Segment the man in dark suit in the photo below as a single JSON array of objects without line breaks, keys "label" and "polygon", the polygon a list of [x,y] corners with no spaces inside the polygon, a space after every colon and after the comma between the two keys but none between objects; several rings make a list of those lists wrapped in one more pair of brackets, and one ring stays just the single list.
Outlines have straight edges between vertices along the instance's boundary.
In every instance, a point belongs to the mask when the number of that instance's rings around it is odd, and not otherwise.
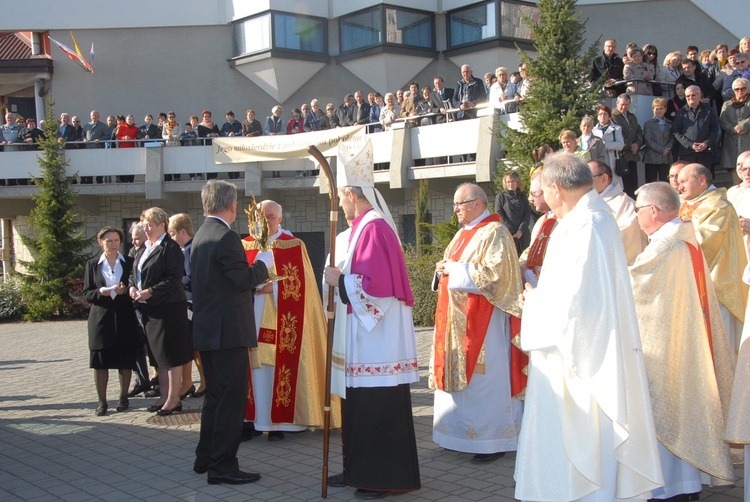
[{"label": "man in dark suit", "polygon": [[363,93],[360,91],[356,91],[354,95],[355,100],[354,111],[353,110],[354,125],[360,125],[369,123],[370,105],[365,101]]},{"label": "man in dark suit", "polygon": [[[438,76],[434,78],[434,89],[433,93],[437,96],[440,101],[444,103],[445,101],[452,102],[454,91],[454,89],[445,87],[444,81],[442,77]],[[441,123],[445,122],[445,116],[443,117],[438,117],[437,123]],[[441,113],[445,114],[447,109],[443,106],[440,110]]]},{"label": "man in dark suit", "polygon": [[353,94],[347,94],[345,97],[344,103],[337,109],[336,114],[338,121],[338,127],[345,127],[350,126],[355,124],[354,110],[355,106],[355,100]]},{"label": "man in dark suit", "polygon": [[208,471],[208,484],[241,484],[254,482],[260,479],[260,474],[240,471],[236,454],[241,438],[247,393],[248,357],[247,347],[257,347],[253,308],[253,290],[268,278],[268,268],[273,266],[273,256],[270,251],[259,253],[255,263],[249,266],[240,238],[229,226],[236,220],[237,194],[234,185],[222,180],[209,180],[202,190],[201,195],[206,220],[194,237],[190,260],[193,300],[193,326],[194,348],[200,352],[207,383],[207,389],[202,414],[200,436],[193,470],[201,474]]},{"label": "man in dark suit", "polygon": [[58,132],[58,142],[62,143],[62,141],[66,143],[65,149],[70,149],[74,147],[74,145],[67,145],[70,141],[75,141],[76,134],[76,130],[70,122],[69,113],[62,113],[60,117],[60,126]]}]

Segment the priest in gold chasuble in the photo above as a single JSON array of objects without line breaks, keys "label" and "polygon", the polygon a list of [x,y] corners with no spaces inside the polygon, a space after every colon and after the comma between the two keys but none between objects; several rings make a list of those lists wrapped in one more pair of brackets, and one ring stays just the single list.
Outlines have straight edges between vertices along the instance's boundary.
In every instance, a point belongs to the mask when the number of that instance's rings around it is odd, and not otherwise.
[{"label": "priest in gold chasuble", "polygon": [[[287,277],[283,280],[263,285],[257,289],[254,303],[258,344],[258,349],[250,349],[251,364],[245,420],[254,423],[255,431],[269,431],[269,438],[283,439],[283,431],[294,432],[323,425],[323,404],[325,388],[325,347],[326,323],[321,300],[312,268],[304,243],[281,227],[282,209],[276,202],[268,200],[261,202],[269,224],[269,243],[274,256],[275,274]],[[251,235],[243,240],[249,263],[253,263],[260,247]],[[340,403],[336,397],[333,401],[332,424],[336,427],[340,426]]]},{"label": "priest in gold chasuble", "polygon": [[739,218],[732,205],[728,202],[726,189],[713,186],[710,170],[699,164],[689,164],[682,169],[678,176],[678,191],[683,202],[680,211],[680,218],[684,221],[692,221],[696,233],[696,237],[702,249],[719,302],[725,329],[731,350],[736,354],[739,344],[748,296],[748,286],[742,282],[742,275],[747,259]]},{"label": "priest in gold chasuble", "polygon": [[454,196],[454,209],[463,228],[459,230],[445,252],[444,259],[437,264],[434,285],[438,292],[438,302],[430,368],[430,387],[435,389],[433,440],[444,448],[475,454],[473,462],[488,462],[500,457],[503,452],[516,450],[522,412],[522,402],[516,398],[511,383],[511,363],[514,350],[516,357],[526,357],[512,343],[511,316],[520,317],[519,300],[522,284],[514,241],[497,214],[489,214],[486,194],[478,185],[464,184],[459,187]]},{"label": "priest in gold chasuble", "polygon": [[665,485],[653,491],[653,499],[663,499],[700,492],[702,477],[713,486],[734,484],[732,460],[729,447],[723,440],[734,369],[733,357],[725,335],[717,298],[692,225],[679,219],[680,198],[670,185],[664,182],[646,184],[636,192],[639,224],[651,241],[632,266],[630,271],[656,430]]}]

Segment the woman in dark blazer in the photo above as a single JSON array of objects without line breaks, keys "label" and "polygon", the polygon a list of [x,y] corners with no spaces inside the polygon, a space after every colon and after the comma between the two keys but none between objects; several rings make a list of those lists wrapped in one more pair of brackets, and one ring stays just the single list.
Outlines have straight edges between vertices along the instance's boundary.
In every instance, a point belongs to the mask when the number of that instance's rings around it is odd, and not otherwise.
[{"label": "woman in dark blazer", "polygon": [[181,281],[184,275],[184,257],[180,247],[167,233],[168,215],[163,209],[155,207],[143,211],[141,218],[147,238],[145,248],[137,254],[130,280],[129,294],[137,304],[148,340],[158,367],[158,377],[162,396],[149,410],[163,416],[182,409],[179,392],[183,365],[192,360],[193,356],[192,336],[188,325],[186,295]]},{"label": "woman in dark blazer", "polygon": [[85,271],[83,296],[91,305],[88,321],[88,331],[90,355],[90,367],[95,370],[95,382],[98,398],[97,416],[106,415],[108,408],[106,394],[109,375],[109,369],[117,369],[119,374],[120,392],[116,411],[125,411],[129,405],[127,396],[138,345],[137,322],[132,302],[126,294],[126,284],[133,268],[133,258],[124,257],[118,252],[124,236],[121,230],[106,226],[98,233],[97,238],[103,252],[100,256],[92,259],[87,263]]}]

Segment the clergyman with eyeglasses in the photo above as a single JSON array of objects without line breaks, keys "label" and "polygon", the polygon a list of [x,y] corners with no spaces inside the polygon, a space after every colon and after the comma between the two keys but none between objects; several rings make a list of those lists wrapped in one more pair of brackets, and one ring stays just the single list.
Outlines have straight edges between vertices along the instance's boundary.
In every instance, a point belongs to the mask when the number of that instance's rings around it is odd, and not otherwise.
[{"label": "clergyman with eyeglasses", "polygon": [[429,384],[435,390],[433,432],[433,440],[443,448],[474,454],[472,462],[487,463],[502,457],[504,452],[516,450],[523,408],[522,402],[515,397],[523,388],[514,392],[511,376],[511,358],[523,356],[519,349],[512,345],[511,317],[520,317],[519,299],[522,289],[522,281],[513,237],[501,221],[500,215],[489,213],[486,193],[478,185],[467,183],[459,186],[454,195],[453,208],[462,226],[446,249],[443,259],[436,264],[433,287],[438,293],[438,306],[436,311]]}]

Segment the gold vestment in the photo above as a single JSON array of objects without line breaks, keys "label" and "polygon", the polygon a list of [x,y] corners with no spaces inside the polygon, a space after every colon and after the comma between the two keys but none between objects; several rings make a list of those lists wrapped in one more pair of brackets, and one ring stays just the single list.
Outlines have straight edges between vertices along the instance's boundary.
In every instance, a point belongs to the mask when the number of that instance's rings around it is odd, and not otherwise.
[{"label": "gold vestment", "polygon": [[729,447],[724,441],[725,419],[728,413],[734,366],[715,292],[710,280],[706,280],[713,352],[713,357],[687,243],[698,246],[692,224],[684,222],[659,230],[667,233],[652,241],[637,258],[630,271],[657,437],[666,448],[682,460],[711,475],[713,485],[733,484],[733,468]]},{"label": "gold vestment", "polygon": [[745,309],[748,297],[748,286],[742,282],[742,275],[747,262],[747,258],[738,216],[732,205],[727,200],[726,189],[722,188],[709,189],[694,200],[683,202],[679,216],[685,221],[692,221],[696,233],[696,237],[703,251],[719,302],[740,322],[744,322]]}]

